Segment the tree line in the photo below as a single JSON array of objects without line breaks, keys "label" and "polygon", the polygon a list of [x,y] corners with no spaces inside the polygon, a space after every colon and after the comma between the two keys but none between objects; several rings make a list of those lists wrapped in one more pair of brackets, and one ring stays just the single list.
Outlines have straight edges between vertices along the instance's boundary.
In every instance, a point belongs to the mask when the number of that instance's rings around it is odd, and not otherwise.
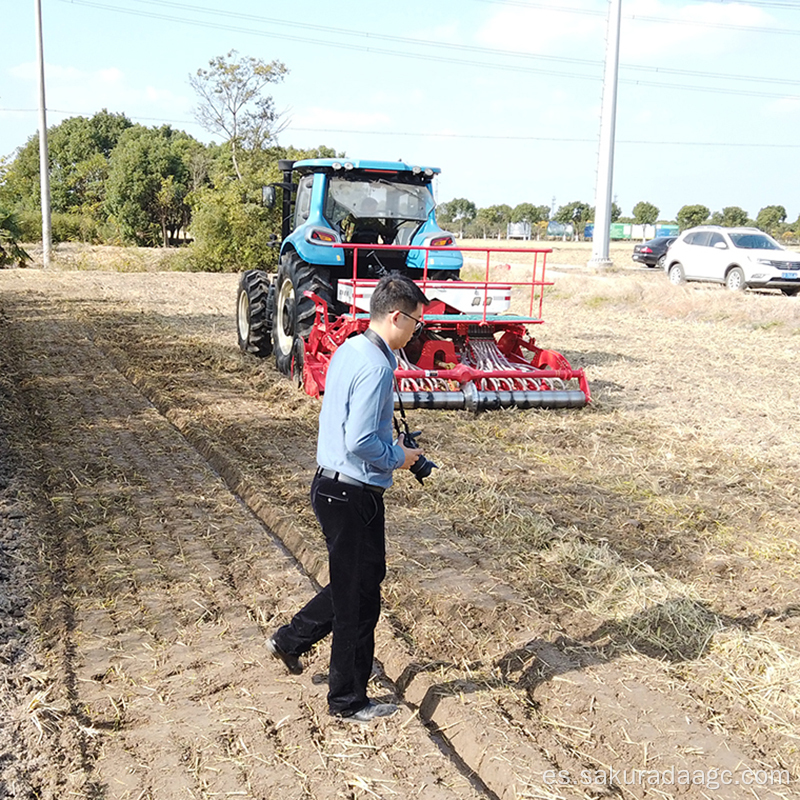
[{"label": "tree line", "polygon": [[[125,114],[102,110],[90,118],[79,116],[67,119],[48,130],[53,240],[172,247],[192,242],[183,251],[187,268],[217,271],[273,266],[277,257],[271,236],[280,229],[279,209],[267,209],[261,201],[263,186],[282,181],[278,160],[338,156],[328,145],[306,150],[279,146],[275,140],[283,125],[266,87],[283,80],[288,70],[280,61],[267,62],[231,51],[189,77],[198,99],[194,117],[206,130],[222,138],[222,144],[204,144],[172,126],[148,127],[133,123]],[[9,159],[0,161],[0,264],[24,260],[27,255],[18,243],[41,240],[39,137],[36,133]],[[504,238],[509,222],[528,222],[536,238],[544,238],[550,220],[572,225],[578,237],[594,218],[594,207],[580,200],[568,203],[551,212],[550,206],[525,203],[480,208],[466,198],[457,198],[437,205],[439,223],[465,238]],[[713,213],[703,205],[686,205],[678,213],[676,222],[683,229],[707,222],[724,225],[754,225],[778,237],[800,233],[800,220],[788,226],[784,207],[764,207],[753,220],[739,207],[728,207]],[[656,224],[660,209],[644,200],[633,207],[631,217],[623,217],[618,205],[613,203],[611,221]]]},{"label": "tree line", "polygon": [[[586,202],[574,201],[560,206],[553,212],[549,206],[521,203],[514,207],[504,204],[481,208],[467,198],[458,198],[437,205],[437,218],[440,223],[451,226],[459,236],[467,238],[500,238],[506,236],[508,223],[527,222],[536,238],[542,238],[546,235],[548,223],[552,221],[572,225],[576,238],[582,238],[586,224],[594,222],[595,208]],[[733,205],[712,213],[708,207],[701,205],[685,205],[678,212],[675,220],[659,219],[660,209],[649,202],[640,201],[633,207],[631,216],[624,216],[617,202],[612,203],[610,221],[640,225],[677,224],[681,231],[704,223],[728,227],[747,226],[756,227],[780,239],[794,241],[800,238],[800,217],[793,223],[787,223],[787,212],[782,205],[765,206],[752,220],[745,210]]]},{"label": "tree line", "polygon": [[[282,180],[278,160],[337,156],[335,150],[326,146],[308,149],[279,146],[275,141],[282,122],[265,87],[283,79],[287,72],[285,65],[230,53],[216,58],[189,78],[199,100],[194,115],[203,127],[224,139],[221,144],[203,144],[189,134],[167,125],[148,127],[133,123],[125,114],[102,110],[91,117],[73,116],[48,130],[53,240],[172,247],[192,242],[190,247],[181,248],[187,268],[220,271],[274,266],[276,256],[272,235],[280,229],[280,209],[267,209],[262,202],[262,187]],[[39,137],[36,133],[8,160],[0,165],[0,262],[20,260],[20,242],[41,241],[41,203],[39,161]]]}]

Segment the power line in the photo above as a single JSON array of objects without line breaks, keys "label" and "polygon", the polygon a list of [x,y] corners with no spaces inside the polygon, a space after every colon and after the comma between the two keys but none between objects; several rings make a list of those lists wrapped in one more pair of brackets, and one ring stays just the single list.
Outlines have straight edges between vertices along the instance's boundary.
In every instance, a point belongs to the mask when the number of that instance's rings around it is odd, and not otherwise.
[{"label": "power line", "polygon": [[[571,79],[600,81],[601,77],[597,75],[451,58],[443,56],[390,50],[332,41],[261,31],[199,20],[119,7],[91,0],[60,0],[63,2],[148,18],[152,18],[204,27],[220,28],[260,36],[306,42],[322,46],[445,63],[523,73],[532,73]],[[602,67],[603,61],[554,56],[545,56],[515,51],[456,44],[343,29],[309,23],[302,23],[248,14],[206,8],[192,4],[173,2],[169,0],[134,0],[140,3],[269,24],[313,30],[385,41],[392,41],[424,47],[434,47],[438,50],[452,50],[504,57],[541,60],[580,65],[598,69]],[[734,81],[739,84],[743,81],[792,86],[800,86],[800,80],[719,73],[640,65],[621,65],[622,69],[719,80]],[[623,78],[622,83],[690,90],[777,98],[796,97],[792,95],[753,92],[739,89],[729,90],[689,85],[677,85]],[[580,10],[533,3],[521,3],[521,5],[549,8],[572,12]],[[660,18],[647,18],[656,21],[666,21]]]},{"label": "power line", "polygon": [[[748,0],[748,5],[769,8],[775,8],[783,10],[787,10],[800,11],[800,3],[794,2],[790,2],[790,0],[786,0],[786,2],[781,2],[774,0]],[[740,0],[720,0],[723,2],[740,2]]]},{"label": "power line", "polygon": [[[624,19],[665,24],[687,25],[737,30],[749,32],[789,35],[800,35],[800,30],[750,25],[737,25],[729,23],[721,23],[698,20],[680,19],[673,17],[653,17],[645,15],[623,14]],[[604,16],[606,12],[544,3],[531,2],[527,0],[475,0],[492,5],[508,5],[523,8],[548,10],[568,14],[575,14],[591,16]],[[788,4],[776,2],[764,2],[762,7],[773,7],[785,10],[800,10],[800,5]],[[748,0],[748,5],[760,5],[753,0]],[[729,0],[734,3],[738,0]]]},{"label": "power line", "polygon": [[[289,124],[285,130],[294,132],[351,134],[371,136],[385,136],[479,140],[556,142],[577,143],[596,143],[596,137],[588,137],[566,138],[562,136],[548,136],[449,133],[424,131],[388,131],[334,128],[319,128],[296,126]],[[749,148],[800,149],[800,143],[728,142],[697,141],[639,140],[618,139],[616,143],[630,145],[687,146]],[[185,124],[197,124],[194,120],[157,118],[125,114],[132,120],[167,123],[172,125]],[[84,116],[90,116],[93,112],[49,108],[48,113]],[[0,107],[0,112],[37,113],[37,109],[13,109]]]}]

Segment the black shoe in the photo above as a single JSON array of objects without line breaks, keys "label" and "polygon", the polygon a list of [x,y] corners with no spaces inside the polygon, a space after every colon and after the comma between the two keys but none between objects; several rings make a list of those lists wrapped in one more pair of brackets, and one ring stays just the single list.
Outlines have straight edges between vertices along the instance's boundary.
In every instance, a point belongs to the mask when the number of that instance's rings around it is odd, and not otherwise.
[{"label": "black shoe", "polygon": [[362,723],[367,723],[379,717],[387,717],[396,713],[400,709],[397,705],[390,703],[380,703],[374,700],[369,700],[365,706],[351,715],[343,716],[344,721]]},{"label": "black shoe", "polygon": [[278,646],[273,637],[269,637],[266,642],[266,649],[273,657],[282,661],[291,674],[298,675],[303,672],[303,664],[299,657],[285,652]]}]

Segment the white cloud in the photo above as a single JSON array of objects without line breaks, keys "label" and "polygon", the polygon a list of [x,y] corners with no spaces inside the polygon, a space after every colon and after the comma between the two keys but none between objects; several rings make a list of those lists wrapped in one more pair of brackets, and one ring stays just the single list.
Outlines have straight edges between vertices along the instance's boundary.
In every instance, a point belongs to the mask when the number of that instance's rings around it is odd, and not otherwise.
[{"label": "white cloud", "polygon": [[[634,0],[624,6],[620,47],[622,61],[662,60],[666,55],[673,59],[671,66],[679,66],[674,59],[689,58],[695,63],[739,52],[746,47],[752,34],[736,27],[773,27],[777,24],[764,10],[742,3],[703,2],[686,4],[679,8],[656,0]],[[684,67],[691,70],[691,63]]]},{"label": "white cloud", "polygon": [[384,127],[391,123],[391,118],[386,114],[377,111],[371,113],[319,107],[308,107],[292,114],[290,128],[310,128],[322,131],[338,129],[357,130],[369,130]]},{"label": "white cloud", "polygon": [[[141,85],[116,67],[108,67],[90,71],[84,71],[73,67],[47,63],[45,67],[47,108],[77,115],[89,116],[104,108],[118,112],[123,112],[132,118],[141,117],[145,123],[155,119],[173,120],[178,127],[189,114],[194,101],[191,96],[178,94],[163,86]],[[19,65],[9,70],[14,77],[35,87],[38,80],[38,66],[32,62]]]},{"label": "white cloud", "polygon": [[[566,44],[572,53],[583,50],[581,43],[602,42],[605,26],[605,18],[592,12],[597,10],[596,5],[583,3],[583,7],[588,13],[566,13],[553,8],[528,8],[517,6],[505,6],[500,8],[476,35],[476,40],[483,45],[501,49],[540,54],[552,54],[561,52]],[[569,7],[576,7],[572,2]]]},{"label": "white cloud", "polygon": [[[710,1],[677,4],[658,0],[627,0],[622,6],[621,60],[643,63],[668,57],[672,59],[670,66],[676,66],[675,59],[684,58],[701,61],[740,52],[752,42],[752,32],[747,32],[747,27],[778,27],[778,23],[766,10],[745,2],[723,3]],[[581,11],[561,11],[552,4],[548,7],[503,6],[491,16],[476,36],[477,42],[485,46],[540,55],[562,55],[579,59],[600,60],[604,58],[607,23],[607,2],[573,0],[568,6]]]},{"label": "white cloud", "polygon": [[787,97],[778,99],[768,104],[766,108],[769,113],[777,117],[797,117],[800,112],[800,98],[796,97]]}]

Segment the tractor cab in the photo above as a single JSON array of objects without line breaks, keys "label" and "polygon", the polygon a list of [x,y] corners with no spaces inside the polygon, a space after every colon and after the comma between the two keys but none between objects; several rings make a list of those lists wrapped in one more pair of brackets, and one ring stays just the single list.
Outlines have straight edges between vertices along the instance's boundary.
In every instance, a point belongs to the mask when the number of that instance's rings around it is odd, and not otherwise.
[{"label": "tractor cab", "polygon": [[[440,228],[436,221],[432,182],[439,169],[415,166],[399,162],[323,159],[309,159],[297,162],[281,161],[280,165],[284,173],[282,256],[286,253],[296,253],[304,262],[330,268],[333,281],[353,275],[354,263],[359,277],[378,277],[390,271],[400,271],[421,279],[425,267],[424,254],[414,250],[398,250],[397,246],[425,246],[448,247],[454,245],[454,237]],[[463,262],[460,251],[436,253],[434,271],[441,277],[457,278]],[[341,245],[395,245],[394,249],[384,251]],[[296,188],[293,176],[299,176]]]},{"label": "tractor cab", "polygon": [[[420,332],[398,356],[397,401],[407,407],[487,409],[508,407],[529,408],[572,408],[584,405],[591,399],[583,370],[573,369],[561,353],[537,347],[527,328],[541,323],[541,303],[546,286],[545,265],[548,249],[456,247],[454,237],[437,225],[432,182],[439,169],[396,162],[326,159],[279,162],[284,178],[281,253],[276,277],[261,270],[249,270],[241,276],[237,303],[238,337],[241,350],[262,357],[274,354],[278,370],[295,378],[311,396],[323,393],[328,364],[335,350],[350,336],[363,332],[369,324],[369,299],[381,276],[397,270],[418,282],[431,302],[425,309]],[[491,282],[493,255],[507,260],[513,252],[533,261],[523,281]],[[484,256],[484,280],[459,280],[465,253]],[[516,287],[527,292],[517,309],[512,307],[512,291]]]}]

